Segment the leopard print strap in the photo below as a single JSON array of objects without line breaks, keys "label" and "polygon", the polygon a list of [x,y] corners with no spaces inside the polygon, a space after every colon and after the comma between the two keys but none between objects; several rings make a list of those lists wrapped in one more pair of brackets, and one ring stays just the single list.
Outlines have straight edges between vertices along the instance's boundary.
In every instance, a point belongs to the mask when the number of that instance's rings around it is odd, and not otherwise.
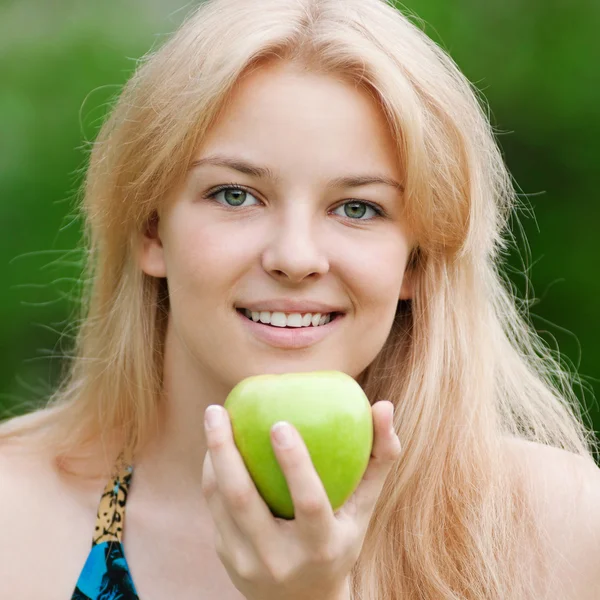
[{"label": "leopard print strap", "polygon": [[106,485],[99,504],[93,540],[93,546],[107,541],[122,542],[126,503],[134,467],[123,460],[122,453],[116,462],[113,474]]}]

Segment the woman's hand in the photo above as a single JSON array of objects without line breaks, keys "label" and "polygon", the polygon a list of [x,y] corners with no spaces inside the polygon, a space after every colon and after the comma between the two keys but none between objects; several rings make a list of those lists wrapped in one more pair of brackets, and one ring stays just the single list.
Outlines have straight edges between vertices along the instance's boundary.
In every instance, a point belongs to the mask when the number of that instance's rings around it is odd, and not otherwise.
[{"label": "woman's hand", "polygon": [[374,434],[372,454],[362,481],[343,507],[334,513],[322,483],[314,468],[307,449],[297,430],[288,423],[291,444],[278,444],[277,428],[271,429],[274,451],[286,479],[294,505],[295,518],[291,521],[274,517],[255,487],[235,444],[227,411],[219,405],[208,406],[205,416],[214,411],[221,420],[213,428],[206,425],[207,451],[203,468],[202,488],[216,528],[216,551],[236,588],[249,600],[345,600],[349,598],[349,574],[359,556],[370,519],[388,473],[401,451],[400,442],[392,427],[393,404],[389,401],[378,401],[372,407]]}]

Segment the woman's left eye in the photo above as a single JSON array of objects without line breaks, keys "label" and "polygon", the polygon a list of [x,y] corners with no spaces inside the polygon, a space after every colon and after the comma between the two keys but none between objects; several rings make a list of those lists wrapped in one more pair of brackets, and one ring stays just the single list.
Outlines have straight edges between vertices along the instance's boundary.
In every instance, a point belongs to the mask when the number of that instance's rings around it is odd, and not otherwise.
[{"label": "woman's left eye", "polygon": [[[335,210],[344,209],[344,214],[340,215],[352,220],[364,220],[369,221],[384,216],[384,211],[377,205],[366,201],[350,200],[337,207]],[[245,189],[237,186],[227,185],[223,185],[208,194],[204,197],[213,199],[220,204],[224,204],[229,207],[242,207],[247,197],[256,198]],[[374,215],[369,218],[363,218],[369,209]],[[223,201],[216,199],[224,191]]]},{"label": "woman's left eye", "polygon": [[[344,215],[352,220],[371,220],[383,216],[383,211],[375,205],[364,201],[351,200],[341,205],[335,210],[344,209]],[[364,219],[360,217],[364,216],[367,210],[371,210],[374,214],[373,217]]]}]

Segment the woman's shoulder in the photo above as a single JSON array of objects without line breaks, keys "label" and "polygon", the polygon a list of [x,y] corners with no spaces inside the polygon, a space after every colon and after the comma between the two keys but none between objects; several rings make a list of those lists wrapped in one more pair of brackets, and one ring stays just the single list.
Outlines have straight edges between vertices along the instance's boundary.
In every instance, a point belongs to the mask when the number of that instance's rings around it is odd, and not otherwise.
[{"label": "woman's shoulder", "polygon": [[510,439],[507,445],[508,454],[515,471],[524,475],[523,481],[528,485],[534,504],[533,509],[547,543],[549,562],[553,576],[550,588],[560,600],[597,600],[600,596],[600,469],[593,460],[566,450],[522,439]]},{"label": "woman's shoulder", "polygon": [[545,479],[549,477],[555,481],[557,477],[561,478],[566,475],[572,477],[578,488],[593,480],[600,475],[600,469],[591,457],[586,457],[564,449],[516,437],[507,437],[505,447],[509,458],[515,467],[527,470],[528,474],[536,479],[540,478]]},{"label": "woman's shoulder", "polygon": [[8,597],[17,600],[39,597],[55,600],[70,598],[80,571],[89,552],[95,524],[97,505],[102,492],[103,481],[75,482],[63,477],[56,468],[50,455],[33,448],[22,441],[0,442],[0,557],[0,598]]},{"label": "woman's shoulder", "polygon": [[600,469],[591,457],[583,456],[567,450],[523,439],[511,438],[507,440],[508,455],[514,469],[526,475],[526,482],[538,492],[535,496],[539,502],[538,508],[562,508],[567,509],[583,502],[588,502],[600,492]]}]

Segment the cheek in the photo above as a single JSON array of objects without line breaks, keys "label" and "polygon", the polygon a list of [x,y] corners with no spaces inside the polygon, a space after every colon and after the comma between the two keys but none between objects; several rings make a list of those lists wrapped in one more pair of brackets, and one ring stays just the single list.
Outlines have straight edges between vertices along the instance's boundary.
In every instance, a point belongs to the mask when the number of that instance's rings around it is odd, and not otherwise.
[{"label": "cheek", "polygon": [[243,228],[235,230],[235,234],[228,228],[213,222],[208,224],[200,219],[188,219],[182,221],[177,228],[177,235],[170,245],[166,254],[168,278],[181,284],[197,286],[202,284],[204,292],[208,288],[204,285],[209,283],[212,288],[234,276],[237,268],[242,268],[251,255],[251,237],[244,233]]},{"label": "cheek", "polygon": [[370,244],[346,245],[343,260],[347,266],[345,270],[349,275],[349,282],[355,292],[359,308],[368,311],[376,311],[385,318],[387,313],[394,314],[401,288],[405,263],[407,259],[407,250],[404,244],[392,238],[388,240],[378,240]]},{"label": "cheek", "polygon": [[393,325],[402,283],[406,253],[398,243],[381,244],[381,240],[372,246],[362,245],[360,252],[349,252],[346,257],[352,260],[348,272],[353,274],[350,284],[357,303],[355,327],[349,330],[350,341],[347,347],[353,349],[348,359],[353,373],[359,374],[373,361],[385,345]]}]

